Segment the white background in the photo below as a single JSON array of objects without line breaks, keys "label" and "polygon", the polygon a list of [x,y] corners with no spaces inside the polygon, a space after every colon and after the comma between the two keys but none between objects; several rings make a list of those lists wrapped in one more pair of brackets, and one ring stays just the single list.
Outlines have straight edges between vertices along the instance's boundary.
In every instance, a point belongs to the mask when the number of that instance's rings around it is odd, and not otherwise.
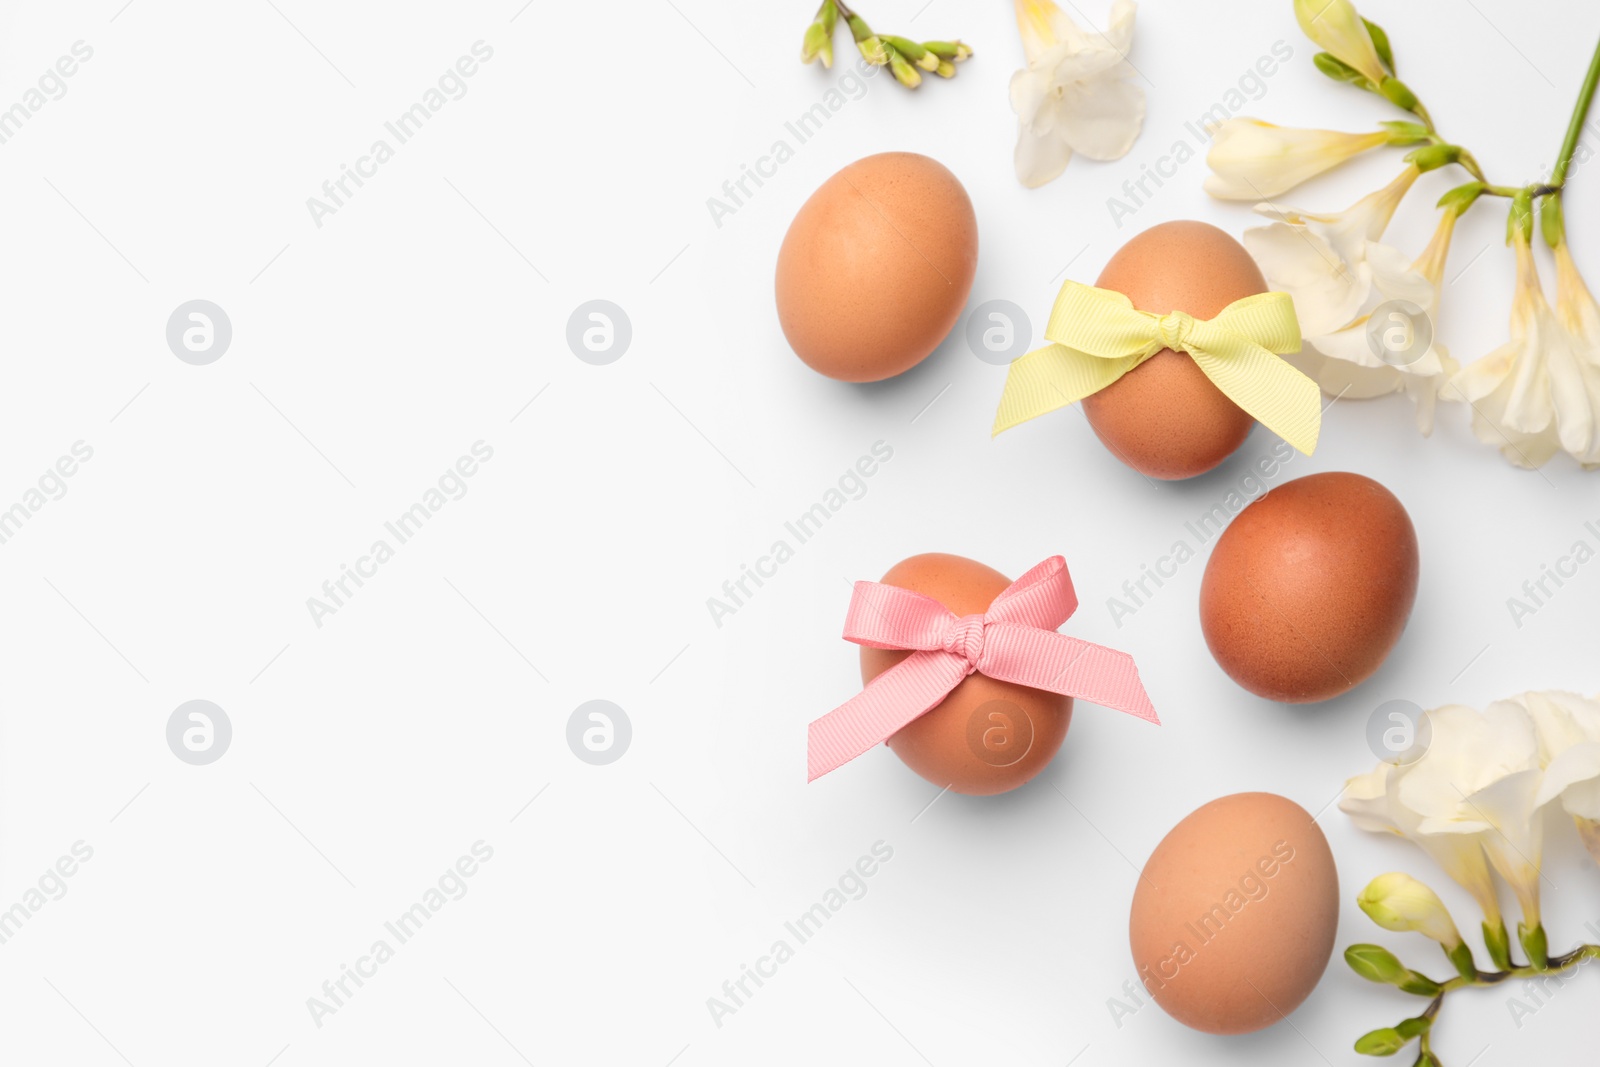
[{"label": "white background", "polygon": [[[0,505],[10,506],[78,439],[95,455],[0,551],[4,688],[0,719],[0,909],[15,903],[79,839],[95,853],[0,951],[4,1062],[95,1064],[577,1063],[1196,1064],[1357,1062],[1350,1042],[1417,1005],[1334,964],[1290,1024],[1233,1040],[1190,1033],[1153,1008],[1115,1022],[1107,1002],[1133,977],[1125,921],[1138,866],[1177,819],[1219,794],[1276,790],[1318,813],[1338,859],[1344,905],[1337,946],[1375,939],[1440,972],[1426,943],[1376,931],[1353,904],[1368,878],[1397,866],[1428,878],[1468,921],[1467,901],[1412,847],[1358,833],[1331,804],[1346,776],[1368,770],[1367,717],[1385,699],[1478,704],[1532,687],[1596,691],[1597,563],[1517,628],[1505,602],[1600,521],[1596,482],[1561,456],[1540,474],[1512,469],[1450,407],[1422,440],[1403,397],[1333,405],[1315,458],[1294,457],[1283,476],[1352,469],[1381,480],[1408,506],[1422,542],[1422,585],[1406,636],[1374,679],[1325,706],[1285,708],[1245,695],[1214,666],[1197,626],[1198,559],[1118,629],[1104,602],[1240,479],[1273,440],[1260,429],[1228,465],[1186,484],[1152,484],[1116,462],[1073,410],[988,438],[1005,371],[973,357],[959,330],[922,367],[880,386],[848,386],[813,375],[783,344],[770,295],[774,254],[795,209],[835,169],[875,150],[922,150],[953,168],[975,201],[982,248],[971,303],[1009,298],[1042,322],[1063,272],[1088,282],[1129,234],[1172,217],[1253,226],[1247,206],[1208,201],[1197,157],[1118,230],[1105,199],[1159,157],[1279,39],[1295,52],[1245,113],[1294,125],[1363,128],[1393,112],[1316,74],[1287,2],[1143,4],[1133,54],[1150,100],[1144,135],[1120,163],[1077,161],[1048,189],[1025,191],[1013,176],[1006,82],[1022,55],[1008,4],[871,0],[864,12],[882,30],[973,42],[975,59],[914,95],[878,76],[719,228],[705,205],[842,76],[795,62],[810,3],[364,3],[112,1],[3,6],[0,107],[14,102],[79,39],[94,56],[0,151],[4,225]],[[1002,798],[943,797],[882,749],[807,787],[804,725],[858,690],[857,653],[837,638],[852,581],[934,549],[969,555],[1015,576],[1054,552],[1068,557],[1084,605],[1065,631],[1133,652],[1165,725],[1160,729],[1084,704],[1048,773]],[[1408,81],[1499,182],[1535,179],[1551,165],[1600,23],[1584,3],[1373,3]],[[1516,1065],[1586,1042],[1600,989],[1588,974],[1516,1029],[1501,990],[1451,1000],[1438,1046],[1449,1064]],[[1464,360],[1502,342],[1513,273],[1498,202],[1463,221],[1448,274],[1442,339]],[[894,459],[745,606],[717,629],[704,604],[880,439]],[[305,605],[479,439],[495,450],[467,487],[320,629]],[[894,859],[744,1007],[717,1028],[705,1005],[880,839]],[[319,229],[305,205],[481,38],[495,51],[466,88]],[[480,839],[495,852],[446,908],[319,1028],[306,1005]],[[1544,896],[1554,949],[1600,917],[1600,875],[1555,820]],[[167,316],[195,297],[227,309],[234,341],[212,366],[182,364],[164,342]],[[567,716],[595,697],[626,708],[635,736],[620,761],[594,768],[568,750]],[[183,764],[164,740],[172,709],[200,697],[226,708],[235,736],[218,763]],[[594,297],[625,307],[634,339],[611,366],[581,363],[564,342],[568,315]],[[1399,169],[1388,152],[1285,196],[1294,205],[1342,209]],[[1577,169],[1567,209],[1581,266],[1600,285],[1600,175]],[[1390,234],[1403,249],[1421,250],[1450,173],[1419,181]]]}]

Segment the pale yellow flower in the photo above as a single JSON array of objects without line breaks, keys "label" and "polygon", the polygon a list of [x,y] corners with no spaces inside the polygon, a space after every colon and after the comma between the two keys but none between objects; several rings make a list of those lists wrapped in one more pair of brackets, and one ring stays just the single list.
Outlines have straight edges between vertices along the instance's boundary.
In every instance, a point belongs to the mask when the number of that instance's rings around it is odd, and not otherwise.
[{"label": "pale yellow flower", "polygon": [[1100,161],[1120,158],[1128,152],[1142,128],[1146,107],[1143,89],[1132,80],[1134,69],[1124,60],[1132,39],[1135,5],[1131,0],[1115,0],[1106,33],[1081,30],[1052,0],[1015,0],[1015,10],[1027,60],[1026,68],[1015,73],[1010,84],[1010,103],[1020,122],[1014,161],[1019,180],[1029,188],[1039,187],[1061,175],[1075,150]]},{"label": "pale yellow flower", "polygon": [[[1446,208],[1431,243],[1406,272],[1398,274],[1375,270],[1372,287],[1381,303],[1370,312],[1361,314],[1348,325],[1331,333],[1307,337],[1300,353],[1285,357],[1330,395],[1348,399],[1370,398],[1404,390],[1414,403],[1418,430],[1426,436],[1432,432],[1439,393],[1460,367],[1436,335],[1443,284],[1443,271],[1458,214]],[[1385,263],[1389,254],[1385,245],[1375,261]]]},{"label": "pale yellow flower", "polygon": [[1448,953],[1461,944],[1462,939],[1456,924],[1441,900],[1431,888],[1406,873],[1393,872],[1375,877],[1358,896],[1358,905],[1377,925],[1394,932],[1418,932],[1439,943]]},{"label": "pale yellow flower", "polygon": [[1403,298],[1423,307],[1431,299],[1430,286],[1410,268],[1409,256],[1379,241],[1400,202],[1420,172],[1408,164],[1392,182],[1339,213],[1311,213],[1268,203],[1257,204],[1257,212],[1281,220],[1271,225],[1245,231],[1242,241],[1261,269],[1271,289],[1291,295],[1304,337],[1319,337],[1344,329],[1360,315],[1375,288],[1387,299]]},{"label": "pale yellow flower", "polygon": [[1569,331],[1562,318],[1580,325],[1592,313],[1584,302],[1593,303],[1572,267],[1566,274],[1565,316],[1560,318],[1545,298],[1531,247],[1531,236],[1518,227],[1512,236],[1518,271],[1510,318],[1510,341],[1464,368],[1450,381],[1450,393],[1472,404],[1474,433],[1486,443],[1497,445],[1507,460],[1522,467],[1539,467],[1558,451],[1565,450],[1584,463],[1600,462],[1600,441],[1597,437],[1597,414],[1600,410],[1600,365],[1583,352],[1584,335]]},{"label": "pale yellow flower", "polygon": [[1353,4],[1346,0],[1295,0],[1295,13],[1302,30],[1314,43],[1376,84],[1381,84],[1387,75],[1382,65],[1368,30]]},{"label": "pale yellow flower", "polygon": [[1232,118],[1212,127],[1213,141],[1206,160],[1213,173],[1205,179],[1205,191],[1219,199],[1263,200],[1280,194],[1364,152],[1387,143],[1390,135],[1383,131],[1361,134],[1315,129],[1284,127],[1250,118]]}]

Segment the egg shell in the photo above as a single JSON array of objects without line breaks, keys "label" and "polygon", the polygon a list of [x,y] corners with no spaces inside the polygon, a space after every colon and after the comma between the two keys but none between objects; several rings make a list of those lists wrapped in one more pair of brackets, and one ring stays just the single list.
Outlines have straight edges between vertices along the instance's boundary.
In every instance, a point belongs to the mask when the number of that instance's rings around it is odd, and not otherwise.
[{"label": "egg shell", "polygon": [[[975,674],[968,675],[941,703],[888,738],[887,744],[913,771],[937,786],[970,795],[991,795],[1017,788],[1034,777],[1057,754],[1070,724],[1073,698]],[[985,613],[995,597],[1012,583],[1010,578],[982,564],[957,555],[933,553],[910,557],[891,568],[880,581],[932,597],[958,616]],[[860,652],[864,684],[910,655],[904,651],[864,648]]]},{"label": "egg shell", "polygon": [[1145,865],[1132,901],[1129,928],[1134,963],[1141,979],[1157,1003],[1176,1020],[1192,1028],[1214,1034],[1240,1034],[1265,1028],[1294,1010],[1310,995],[1328,965],[1335,941],[1339,893],[1336,867],[1325,837],[1310,815],[1295,802],[1274,794],[1257,792],[1228,795],[1206,804],[1182,820],[1160,842]]},{"label": "egg shell", "polygon": [[931,354],[954,327],[966,303],[976,271],[978,232],[971,201],[957,177],[936,160],[914,153],[890,152],[859,159],[832,176],[806,201],[790,225],[778,255],[775,290],[779,320],[789,344],[806,364],[828,377],[849,382],[878,381],[907,371]]},{"label": "egg shell", "polygon": [[[1255,420],[1217,388],[1188,354],[1165,348],[1110,385],[1083,400],[1084,411],[1094,432],[1124,463],[1149,476],[1168,480],[1192,477],[1215,468],[1244,443]],[[1125,294],[1137,309],[1160,315],[1182,310],[1197,319],[1210,319],[1236,300],[1268,290],[1258,267],[1239,241],[1214,226],[1192,220],[1159,223],[1128,241],[1107,263],[1095,285]]]},{"label": "egg shell", "polygon": [[1381,484],[1358,474],[1328,471],[1295,479],[1273,489],[1240,512],[1218,538],[1203,575],[1199,612],[1205,640],[1219,666],[1242,687],[1259,696],[1291,704],[1325,700],[1354,688],[1378,669],[1400,638],[1413,607],[1419,580],[1419,551],[1415,530],[1401,502]]}]

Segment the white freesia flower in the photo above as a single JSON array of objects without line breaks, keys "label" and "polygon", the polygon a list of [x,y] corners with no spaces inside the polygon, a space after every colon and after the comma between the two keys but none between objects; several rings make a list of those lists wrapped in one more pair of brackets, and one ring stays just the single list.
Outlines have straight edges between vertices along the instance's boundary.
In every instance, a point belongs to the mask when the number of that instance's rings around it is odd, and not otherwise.
[{"label": "white freesia flower", "polygon": [[[1473,430],[1483,442],[1499,445],[1503,456],[1520,467],[1538,467],[1563,448],[1585,463],[1600,461],[1596,414],[1600,409],[1600,371],[1578,354],[1582,340],[1565,327],[1545,298],[1532,252],[1530,234],[1515,227],[1513,241],[1517,264],[1517,281],[1511,310],[1509,342],[1461,370],[1450,381],[1450,392],[1473,405]],[[1566,303],[1572,316],[1583,316],[1581,297],[1572,292],[1570,279]]]},{"label": "white freesia flower", "polygon": [[1220,199],[1263,200],[1280,194],[1389,140],[1389,134],[1383,131],[1361,134],[1283,127],[1251,118],[1232,118],[1212,127],[1213,141],[1206,158],[1213,173],[1205,179],[1205,192]]},{"label": "white freesia flower", "polygon": [[1542,819],[1537,816],[1543,775],[1538,741],[1531,715],[1515,701],[1498,701],[1480,712],[1462,706],[1448,706],[1428,712],[1432,738],[1425,753],[1407,770],[1396,789],[1401,806],[1421,816],[1416,832],[1426,836],[1452,834],[1479,840],[1493,867],[1515,892],[1521,906],[1524,925],[1531,930],[1539,925],[1539,870],[1542,848]]},{"label": "white freesia flower", "polygon": [[1537,801],[1540,805],[1559,799],[1565,811],[1572,816],[1587,850],[1600,863],[1600,702],[1569,693],[1553,691],[1528,693],[1517,699],[1526,707],[1536,726],[1545,774]]},{"label": "white freesia flower", "polygon": [[1389,833],[1404,837],[1420,847],[1454,880],[1473,896],[1491,927],[1504,928],[1497,893],[1479,837],[1453,833],[1422,833],[1422,815],[1404,805],[1399,794],[1399,786],[1416,765],[1403,767],[1382,762],[1373,772],[1353,778],[1347,782],[1340,806],[1358,827],[1369,831]]},{"label": "white freesia flower", "polygon": [[1579,273],[1568,243],[1564,239],[1554,252],[1557,277],[1557,317],[1568,335],[1568,341],[1587,401],[1590,423],[1589,447],[1573,453],[1585,467],[1600,465],[1600,425],[1596,424],[1600,406],[1600,307]]},{"label": "white freesia flower", "polygon": [[1295,0],[1295,14],[1301,28],[1312,41],[1344,63],[1358,71],[1375,84],[1381,83],[1386,75],[1368,30],[1350,0]]},{"label": "white freesia flower", "polygon": [[[1431,434],[1438,397],[1459,366],[1433,331],[1437,329],[1439,306],[1443,289],[1443,273],[1457,214],[1447,207],[1430,245],[1408,269],[1400,275],[1374,270],[1373,287],[1381,301],[1402,300],[1412,303],[1426,321],[1418,322],[1410,309],[1387,308],[1375,325],[1369,312],[1360,315],[1346,326],[1329,334],[1307,335],[1300,353],[1285,357],[1330,395],[1359,400],[1404,390],[1415,405],[1418,430],[1425,435]],[[1421,353],[1405,349],[1407,344],[1418,344],[1417,330],[1426,330],[1431,341]],[[1379,262],[1389,262],[1389,250],[1380,244]],[[1399,334],[1399,343],[1391,344],[1389,334]],[[1370,331],[1379,333],[1379,343],[1375,345]]]},{"label": "white freesia flower", "polygon": [[1015,9],[1028,66],[1013,75],[1010,85],[1010,103],[1020,122],[1014,160],[1019,181],[1034,189],[1060,176],[1075,150],[1100,161],[1120,158],[1128,152],[1141,130],[1146,108],[1144,91],[1130,79],[1135,72],[1124,58],[1131,45],[1135,8],[1133,0],[1115,0],[1106,33],[1081,30],[1052,0],[1015,0]]},{"label": "white freesia flower", "polygon": [[1407,166],[1391,183],[1342,212],[1318,214],[1262,203],[1255,210],[1282,221],[1244,232],[1244,242],[1273,290],[1287,292],[1292,298],[1304,337],[1313,338],[1332,334],[1350,325],[1360,314],[1375,288],[1387,299],[1405,299],[1422,307],[1431,301],[1431,286],[1412,268],[1406,255],[1379,241],[1397,207],[1420,173],[1415,166]]},{"label": "white freesia flower", "polygon": [[1440,899],[1429,886],[1404,873],[1392,872],[1374,878],[1357,897],[1360,908],[1380,926],[1394,932],[1418,932],[1439,943],[1449,953],[1463,942],[1456,924]]}]

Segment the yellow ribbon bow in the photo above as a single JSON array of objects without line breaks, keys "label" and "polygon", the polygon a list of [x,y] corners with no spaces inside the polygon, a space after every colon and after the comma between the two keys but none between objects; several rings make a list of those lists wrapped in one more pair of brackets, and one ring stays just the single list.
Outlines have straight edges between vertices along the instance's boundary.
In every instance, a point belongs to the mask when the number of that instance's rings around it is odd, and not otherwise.
[{"label": "yellow ribbon bow", "polygon": [[1100,391],[1166,347],[1189,354],[1208,378],[1232,401],[1304,454],[1312,454],[1320,432],[1321,403],[1319,386],[1280,357],[1301,350],[1301,335],[1291,299],[1286,293],[1268,292],[1235,301],[1210,320],[1197,320],[1182,311],[1163,316],[1135,309],[1126,295],[1068,280],[1061,288],[1043,335],[1053,343],[1028,353],[1012,362],[992,432],[996,434]]}]

